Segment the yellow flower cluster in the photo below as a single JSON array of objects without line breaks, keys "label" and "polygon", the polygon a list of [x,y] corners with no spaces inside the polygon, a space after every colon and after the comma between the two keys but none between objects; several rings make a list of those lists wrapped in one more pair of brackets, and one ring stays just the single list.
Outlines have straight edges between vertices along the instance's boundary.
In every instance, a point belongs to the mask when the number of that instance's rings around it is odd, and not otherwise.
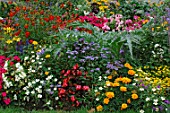
[{"label": "yellow flower cluster", "polygon": [[132,76],[135,75],[136,72],[134,71],[132,66],[128,63],[125,63],[124,66],[129,69],[128,74]]},{"label": "yellow flower cluster", "polygon": [[155,87],[159,85],[160,86],[162,87],[160,88],[165,88],[170,87],[170,80],[169,75],[170,77],[170,66],[164,66],[154,67],[154,69],[150,69],[150,67],[148,66],[144,66],[145,71],[143,70],[142,69],[142,68],[137,69],[137,75],[139,75],[135,78],[139,81],[142,80],[145,85],[152,84],[153,87]]},{"label": "yellow flower cluster", "polygon": [[[109,3],[110,0],[92,0],[91,3],[91,4],[94,3],[98,4],[99,6],[100,11],[103,12],[107,10],[108,10],[110,4]],[[116,8],[117,8],[121,5],[120,4],[117,0],[115,3]],[[89,4],[89,2],[90,1],[86,0],[87,4]]]}]

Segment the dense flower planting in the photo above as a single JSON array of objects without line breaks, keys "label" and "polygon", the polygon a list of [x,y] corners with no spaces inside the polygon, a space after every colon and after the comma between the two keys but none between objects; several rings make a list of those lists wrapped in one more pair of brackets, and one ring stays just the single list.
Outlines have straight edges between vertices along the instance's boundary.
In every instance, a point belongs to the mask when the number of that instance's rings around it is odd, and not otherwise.
[{"label": "dense flower planting", "polygon": [[168,113],[170,109],[170,99],[169,95],[170,91],[170,69],[169,62],[170,62],[168,37],[169,29],[169,2],[162,2],[156,3],[133,0],[118,0],[114,1],[106,0],[80,0],[76,2],[72,0],[46,1],[40,0],[27,1],[5,2],[0,2],[0,11],[3,12],[0,16],[0,101],[0,105],[4,107],[9,106],[19,106],[30,110],[35,109],[75,110],[85,106],[88,109],[93,109],[97,112],[103,111],[104,112],[124,111],[133,110],[139,113],[152,113],[157,112]]}]

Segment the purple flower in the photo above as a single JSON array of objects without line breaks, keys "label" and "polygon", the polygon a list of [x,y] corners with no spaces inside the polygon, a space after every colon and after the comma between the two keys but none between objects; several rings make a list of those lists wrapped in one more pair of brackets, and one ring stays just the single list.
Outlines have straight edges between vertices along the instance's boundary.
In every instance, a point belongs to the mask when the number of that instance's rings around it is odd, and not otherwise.
[{"label": "purple flower", "polygon": [[112,64],[110,63],[108,63],[106,67],[106,68],[111,69],[118,70],[118,68]]},{"label": "purple flower", "polygon": [[120,53],[122,55],[124,55],[124,50],[120,50],[119,54]]},{"label": "purple flower", "polygon": [[109,74],[110,74],[110,70],[108,70],[104,73]]},{"label": "purple flower", "polygon": [[90,70],[90,72],[94,72],[94,70]]},{"label": "purple flower", "polygon": [[85,56],[85,59],[88,60],[94,60],[94,57],[92,56]]},{"label": "purple flower", "polygon": [[50,85],[51,88],[55,86],[54,85]]},{"label": "purple flower", "polygon": [[163,111],[164,107],[163,109],[163,106],[159,106],[160,111]]},{"label": "purple flower", "polygon": [[103,58],[107,58],[108,57],[104,54],[101,54],[102,59]]},{"label": "purple flower", "polygon": [[80,42],[84,42],[84,38],[80,38],[79,41]]},{"label": "purple flower", "polygon": [[164,103],[169,104],[170,104],[170,101],[168,100],[164,100]]},{"label": "purple flower", "polygon": [[96,68],[97,71],[100,71],[100,68]]},{"label": "purple flower", "polygon": [[82,63],[86,62],[85,61],[85,59],[80,59],[79,61]]}]

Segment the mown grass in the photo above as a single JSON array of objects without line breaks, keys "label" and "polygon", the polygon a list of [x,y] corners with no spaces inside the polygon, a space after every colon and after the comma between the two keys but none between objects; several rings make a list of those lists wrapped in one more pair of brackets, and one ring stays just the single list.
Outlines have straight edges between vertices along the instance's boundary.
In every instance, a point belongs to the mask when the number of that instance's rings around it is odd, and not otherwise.
[{"label": "mown grass", "polygon": [[[61,111],[53,110],[34,110],[30,111],[26,110],[23,108],[12,107],[4,108],[0,107],[0,113],[112,113],[110,112],[93,112],[90,110],[85,109],[87,108],[82,108],[76,111],[65,111],[59,110]],[[132,110],[127,110],[129,111],[122,112],[116,111],[118,112],[115,111],[114,113],[137,113]]]}]

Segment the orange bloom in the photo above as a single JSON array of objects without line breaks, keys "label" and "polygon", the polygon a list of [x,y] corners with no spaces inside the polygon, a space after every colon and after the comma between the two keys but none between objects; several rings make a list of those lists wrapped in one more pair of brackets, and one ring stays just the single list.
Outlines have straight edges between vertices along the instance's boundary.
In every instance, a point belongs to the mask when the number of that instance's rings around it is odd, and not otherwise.
[{"label": "orange bloom", "polygon": [[134,99],[138,99],[138,95],[137,94],[133,94],[131,95],[132,99],[136,100]]},{"label": "orange bloom", "polygon": [[126,103],[123,103],[121,107],[121,110],[126,109],[128,107]]},{"label": "orange bloom", "polygon": [[109,99],[114,97],[114,92],[106,92],[105,94]]},{"label": "orange bloom", "polygon": [[120,91],[125,92],[127,91],[127,88],[123,86],[121,86],[120,89]]},{"label": "orange bloom", "polygon": [[133,76],[134,74],[135,76],[135,71],[134,70],[130,70],[129,69],[128,74]]},{"label": "orange bloom", "polygon": [[129,98],[127,101],[128,105],[129,104],[131,103],[131,99]]},{"label": "orange bloom", "polygon": [[104,104],[108,104],[110,100],[107,98],[106,98],[103,100]]},{"label": "orange bloom", "polygon": [[134,68],[128,63],[125,63],[124,66],[129,69],[130,69]]},{"label": "orange bloom", "polygon": [[100,105],[96,107],[97,111],[102,111],[103,110],[103,106],[101,105]]}]

